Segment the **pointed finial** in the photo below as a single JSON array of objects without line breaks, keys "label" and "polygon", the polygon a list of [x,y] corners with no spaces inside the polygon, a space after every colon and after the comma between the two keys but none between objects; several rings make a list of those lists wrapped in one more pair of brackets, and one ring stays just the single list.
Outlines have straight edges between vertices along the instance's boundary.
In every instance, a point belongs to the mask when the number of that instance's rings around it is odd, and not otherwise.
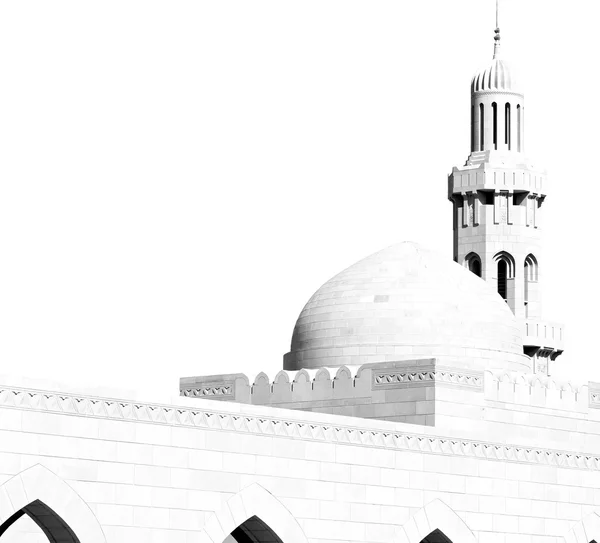
[{"label": "pointed finial", "polygon": [[500,40],[501,40],[499,24],[499,0],[496,0],[496,24],[494,40],[494,59],[500,57]]}]

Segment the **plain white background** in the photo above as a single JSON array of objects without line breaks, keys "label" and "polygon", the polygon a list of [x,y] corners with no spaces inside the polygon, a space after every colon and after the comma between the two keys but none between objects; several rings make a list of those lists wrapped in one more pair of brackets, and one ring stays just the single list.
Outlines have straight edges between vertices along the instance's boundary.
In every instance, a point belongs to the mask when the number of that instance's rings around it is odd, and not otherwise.
[{"label": "plain white background", "polygon": [[[492,59],[494,0],[362,1],[349,0],[257,1],[22,1],[2,2],[0,12],[0,372],[45,377],[60,381],[177,392],[179,376],[227,372],[276,373],[281,367],[296,318],[311,294],[331,276],[363,257],[393,243],[411,239],[452,257],[452,210],[446,198],[448,172],[467,158],[469,141],[470,79],[477,68]],[[553,186],[545,205],[544,316],[567,323],[567,351],[560,360],[558,375],[575,380],[600,379],[598,336],[598,149],[600,142],[598,95],[598,7],[595,1],[502,0],[501,24],[504,56],[518,68],[525,84],[527,105],[526,148],[535,163],[548,169]]]}]

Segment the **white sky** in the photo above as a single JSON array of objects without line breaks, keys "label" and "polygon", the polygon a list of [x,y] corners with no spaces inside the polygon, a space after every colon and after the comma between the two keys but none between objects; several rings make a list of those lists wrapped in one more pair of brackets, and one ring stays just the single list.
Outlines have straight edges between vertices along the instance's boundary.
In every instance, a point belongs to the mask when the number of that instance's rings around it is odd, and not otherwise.
[{"label": "white sky", "polygon": [[[310,295],[328,278],[359,259],[398,241],[413,240],[452,257],[452,205],[446,200],[447,174],[469,154],[470,76],[493,55],[494,0],[362,1],[349,0],[197,1],[18,1],[0,2],[0,372],[53,378],[59,381],[177,392],[179,376],[235,372],[276,374],[288,349],[295,320]],[[561,359],[562,375],[577,380],[600,379],[600,362],[593,340],[598,333],[598,213],[595,209],[600,116],[598,106],[598,1],[502,0],[501,24],[504,54],[523,74],[527,104],[526,143],[529,155],[549,172],[553,187],[545,205],[544,313],[547,318],[567,323],[567,350]]]}]

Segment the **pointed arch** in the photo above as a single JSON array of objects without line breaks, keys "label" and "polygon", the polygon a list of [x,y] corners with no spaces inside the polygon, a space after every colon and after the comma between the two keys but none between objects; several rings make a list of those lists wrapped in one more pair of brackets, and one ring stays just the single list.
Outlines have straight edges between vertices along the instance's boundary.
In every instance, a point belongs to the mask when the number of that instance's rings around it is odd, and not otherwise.
[{"label": "pointed arch", "polygon": [[482,277],[482,266],[481,259],[477,253],[472,252],[465,256],[464,265],[470,271],[479,277]]},{"label": "pointed arch", "polygon": [[529,281],[538,281],[538,262],[535,256],[531,253],[525,258],[524,265],[524,269],[525,279]]},{"label": "pointed arch", "polygon": [[13,523],[25,514],[29,515],[51,541],[59,541],[67,543],[107,543],[101,527],[93,512],[83,499],[63,480],[51,471],[40,464],[36,464],[13,477],[0,486],[0,535],[4,533]]},{"label": "pointed arch", "polygon": [[278,539],[284,543],[309,543],[297,520],[279,500],[258,483],[253,483],[228,499],[226,505],[218,512],[213,513],[206,521],[200,540],[206,543],[223,543],[235,531],[241,527],[249,527],[251,531],[254,524],[260,530],[265,527],[274,533]]},{"label": "pointed arch", "polygon": [[515,262],[513,257],[505,251],[501,251],[492,258],[496,264],[497,291],[505,301],[508,301],[508,280],[515,278]]},{"label": "pointed arch", "polygon": [[565,543],[585,543],[600,542],[600,516],[597,512],[593,512],[574,525],[571,529],[565,536]]},{"label": "pointed arch", "polygon": [[432,540],[439,541],[449,540],[453,543],[477,543],[477,539],[465,522],[457,515],[455,511],[439,499],[435,499],[417,512],[403,527],[394,543],[420,543],[433,535]]}]

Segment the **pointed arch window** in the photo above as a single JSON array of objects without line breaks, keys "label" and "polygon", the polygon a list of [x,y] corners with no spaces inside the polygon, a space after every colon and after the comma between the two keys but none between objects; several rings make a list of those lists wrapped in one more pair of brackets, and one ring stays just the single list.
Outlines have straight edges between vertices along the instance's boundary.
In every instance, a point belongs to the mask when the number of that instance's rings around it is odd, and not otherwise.
[{"label": "pointed arch window", "polygon": [[503,251],[494,256],[494,260],[496,264],[497,278],[497,290],[502,299],[508,302],[508,281],[514,278],[514,258],[508,253]]},{"label": "pointed arch window", "polygon": [[472,252],[468,254],[465,258],[465,266],[473,273],[479,277],[482,277],[482,269],[481,260],[477,253]]},{"label": "pointed arch window", "polygon": [[530,254],[526,257],[524,264],[524,302],[526,314],[528,317],[528,308],[530,300],[531,289],[531,283],[537,282],[538,278],[538,264],[536,259],[534,255]]}]

